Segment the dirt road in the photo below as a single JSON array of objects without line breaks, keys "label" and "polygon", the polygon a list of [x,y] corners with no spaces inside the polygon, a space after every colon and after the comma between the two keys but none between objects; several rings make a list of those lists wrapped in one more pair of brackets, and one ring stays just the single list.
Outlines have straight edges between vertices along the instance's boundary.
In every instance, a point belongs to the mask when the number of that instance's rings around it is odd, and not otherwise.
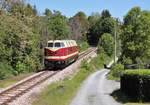
[{"label": "dirt road", "polygon": [[98,71],[89,76],[84,82],[81,86],[81,87],[78,92],[76,96],[72,101],[70,105],[121,105],[121,104],[117,102],[112,98],[110,94],[115,90],[119,88],[120,87],[118,82],[113,81],[109,80],[106,79],[106,76],[109,71],[110,70],[104,69],[99,71]]}]

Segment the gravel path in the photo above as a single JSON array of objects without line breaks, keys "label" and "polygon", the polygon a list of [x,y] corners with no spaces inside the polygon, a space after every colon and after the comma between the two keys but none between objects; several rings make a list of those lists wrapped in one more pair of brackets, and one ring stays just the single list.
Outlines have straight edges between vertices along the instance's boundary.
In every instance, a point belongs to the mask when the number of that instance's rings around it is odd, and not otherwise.
[{"label": "gravel path", "polygon": [[114,90],[119,89],[120,86],[118,82],[113,81],[109,80],[106,79],[106,74],[110,71],[106,69],[104,69],[99,71],[98,71],[94,73],[87,78],[87,80],[85,80],[81,87],[76,96],[72,101],[70,105],[121,105],[121,104],[115,101],[110,95]]}]

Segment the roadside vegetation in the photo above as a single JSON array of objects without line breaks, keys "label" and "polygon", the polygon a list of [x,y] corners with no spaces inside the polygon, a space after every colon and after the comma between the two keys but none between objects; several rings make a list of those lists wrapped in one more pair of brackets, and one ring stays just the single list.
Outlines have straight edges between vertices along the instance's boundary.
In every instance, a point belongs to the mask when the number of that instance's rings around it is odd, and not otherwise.
[{"label": "roadside vegetation", "polygon": [[90,47],[88,43],[85,41],[81,42],[83,41],[78,41],[77,43],[79,47],[79,52],[80,52],[84,51]]},{"label": "roadside vegetation", "polygon": [[37,96],[37,98],[33,103],[32,105],[69,105],[69,104],[71,100],[75,95],[81,84],[91,73],[95,72],[95,70],[98,70],[103,67],[103,65],[106,61],[106,59],[105,59],[103,54],[99,54],[98,57],[94,58],[88,63],[87,61],[83,61],[81,65],[80,70],[72,79],[68,78],[65,79],[65,80],[55,83],[52,84],[47,87],[41,94]]},{"label": "roadside vegetation", "polygon": [[141,10],[141,8],[139,7],[133,7],[124,17],[123,22],[121,28],[120,41],[121,39],[121,55],[117,63],[111,67],[111,71],[108,75],[108,79],[115,80],[120,80],[121,84],[121,89],[119,90],[114,91],[112,94],[117,101],[121,102],[126,105],[148,105],[150,101],[148,94],[149,96],[149,88],[148,90],[149,82],[149,73],[150,65],[149,67],[150,61],[149,63],[150,52],[149,54],[150,49],[149,45],[150,35],[150,12],[145,10]]},{"label": "roadside vegetation", "polygon": [[10,77],[6,79],[2,80],[0,80],[0,88],[5,88],[23,79],[33,74],[34,73],[29,73],[25,74],[21,74],[17,76]]},{"label": "roadside vegetation", "polygon": [[111,80],[120,80],[120,76],[122,75],[124,70],[124,66],[121,64],[116,64],[112,66],[111,70],[108,75],[107,78]]},{"label": "roadside vegetation", "polygon": [[121,50],[121,55],[117,64],[113,66],[110,73],[109,74],[110,79],[113,79],[120,78],[120,73],[121,75],[125,68],[130,69],[135,68],[138,69],[149,68],[149,64],[150,64],[149,60],[150,55],[149,52],[150,48],[150,44],[148,40],[150,40],[150,26],[150,13],[149,11],[141,10],[141,8],[139,7],[134,7],[124,16],[123,23],[121,27],[122,32],[120,33],[121,47],[120,52]]}]

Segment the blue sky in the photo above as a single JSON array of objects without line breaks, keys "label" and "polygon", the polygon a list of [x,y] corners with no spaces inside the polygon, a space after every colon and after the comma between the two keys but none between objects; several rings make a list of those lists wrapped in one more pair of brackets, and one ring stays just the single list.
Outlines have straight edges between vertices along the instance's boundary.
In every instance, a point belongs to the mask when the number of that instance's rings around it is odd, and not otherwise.
[{"label": "blue sky", "polygon": [[133,7],[135,6],[139,6],[144,10],[150,10],[150,0],[25,0],[28,2],[33,5],[36,5],[36,7],[40,14],[42,14],[44,12],[45,8],[49,8],[51,10],[59,10],[62,14],[68,16],[66,17],[70,17],[74,15],[78,12],[81,11],[85,12],[85,14],[89,16],[93,12],[100,12],[104,9],[108,9],[112,15],[113,17],[117,17],[121,19],[122,19],[125,14]]}]

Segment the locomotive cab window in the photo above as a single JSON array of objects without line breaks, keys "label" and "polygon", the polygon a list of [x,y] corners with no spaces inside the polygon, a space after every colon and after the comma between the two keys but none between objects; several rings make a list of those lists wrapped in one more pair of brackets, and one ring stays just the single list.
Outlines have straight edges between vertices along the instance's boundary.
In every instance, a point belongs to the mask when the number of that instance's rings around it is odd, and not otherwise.
[{"label": "locomotive cab window", "polygon": [[64,47],[65,46],[64,43],[56,42],[54,46],[57,47]]},{"label": "locomotive cab window", "polygon": [[57,47],[61,47],[61,44],[58,42],[56,42],[54,46]]},{"label": "locomotive cab window", "polygon": [[48,47],[53,47],[53,43],[48,43]]}]

